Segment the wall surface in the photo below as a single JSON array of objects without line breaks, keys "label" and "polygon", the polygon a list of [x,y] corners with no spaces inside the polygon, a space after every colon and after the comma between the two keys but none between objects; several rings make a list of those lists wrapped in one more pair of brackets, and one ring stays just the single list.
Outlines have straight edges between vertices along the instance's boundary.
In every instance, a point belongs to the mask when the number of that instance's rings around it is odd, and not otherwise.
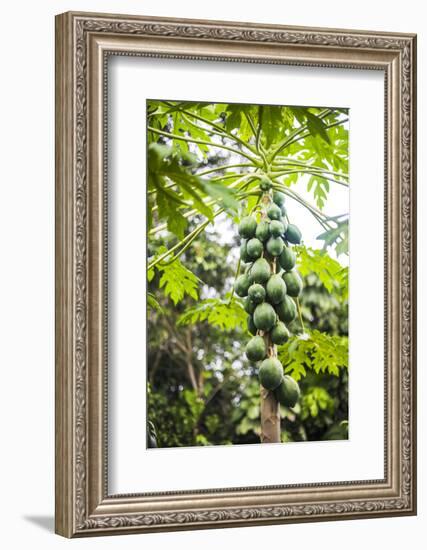
[{"label": "wall surface", "polygon": [[[135,2],[129,1],[91,0],[28,2],[15,0],[2,5],[1,53],[2,57],[0,135],[2,156],[0,166],[2,193],[0,203],[1,264],[0,304],[1,364],[0,403],[1,433],[0,477],[2,533],[0,539],[4,549],[27,548],[57,549],[66,547],[85,548],[135,548],[148,547],[153,550],[171,546],[176,549],[232,547],[238,545],[246,550],[258,548],[270,542],[288,548],[356,549],[378,545],[385,549],[420,548],[427,529],[425,455],[426,438],[425,421],[427,412],[423,393],[426,383],[425,364],[425,295],[423,285],[419,289],[419,483],[419,517],[190,532],[68,541],[53,534],[54,452],[54,406],[53,402],[54,344],[54,222],[54,14],[69,10],[78,10],[165,16],[238,20],[296,25],[370,29],[419,33],[419,71],[418,75],[419,105],[419,157],[425,148],[426,111],[422,100],[426,83],[423,3],[415,0],[399,3],[385,0],[345,3],[334,0],[285,3],[272,0],[264,0],[258,4],[241,0],[189,1],[176,2],[172,0]],[[425,221],[419,215],[419,282],[425,277]],[[427,206],[424,188],[425,164],[420,157],[418,171],[420,213]]]}]

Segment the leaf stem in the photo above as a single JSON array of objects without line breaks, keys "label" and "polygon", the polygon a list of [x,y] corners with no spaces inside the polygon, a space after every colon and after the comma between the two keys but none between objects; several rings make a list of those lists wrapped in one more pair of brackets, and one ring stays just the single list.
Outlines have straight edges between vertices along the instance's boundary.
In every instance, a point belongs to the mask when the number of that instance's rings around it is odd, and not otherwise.
[{"label": "leaf stem", "polygon": [[309,170],[293,170],[285,171],[275,170],[273,167],[273,172],[277,172],[277,175],[287,175],[291,174],[298,173],[313,175],[326,180],[343,186],[348,188],[348,183],[344,182],[325,176],[322,172],[318,172]]},{"label": "leaf stem", "polygon": [[[249,167],[253,167],[253,164],[249,163],[239,163],[241,164],[237,164],[223,165],[216,168],[213,168],[202,172],[196,173],[193,175],[200,176],[204,176],[214,172],[225,170],[232,168]],[[241,176],[243,174],[236,174]]]},{"label": "leaf stem", "polygon": [[285,167],[300,166],[308,169],[314,171],[318,171],[330,175],[347,179],[349,178],[348,174],[337,172],[332,171],[325,168],[319,167],[306,163],[288,158],[289,157],[280,157],[285,162],[281,162],[280,160],[273,162],[273,169],[276,167],[280,168],[281,167]]},{"label": "leaf stem", "polygon": [[[290,144],[292,139],[299,135],[300,133],[305,131],[308,127],[308,125],[304,124],[293,132],[282,141],[273,153],[270,159],[271,163],[277,155],[285,148]],[[334,111],[330,109],[326,109],[318,115],[318,118],[323,118]]]},{"label": "leaf stem", "polygon": [[148,126],[147,130],[171,139],[174,139],[192,143],[207,145],[213,147],[221,148],[232,152],[235,154],[243,156],[250,160],[255,167],[258,164],[255,162],[253,157],[246,153],[225,145],[209,141],[199,140],[182,136],[167,132]]},{"label": "leaf stem", "polygon": [[[298,141],[307,137],[311,135],[309,131],[308,133],[301,135],[290,141],[286,144],[286,148],[287,147]],[[348,121],[349,119],[347,118],[325,126],[325,130],[338,126]]]},{"label": "leaf stem", "polygon": [[[191,112],[181,108],[177,108],[178,111],[194,118],[209,125],[214,128],[223,135],[239,143],[243,146],[255,153],[257,152],[249,145],[246,142],[220,126],[214,122],[199,115],[197,115]],[[163,102],[168,106],[172,106],[174,105],[168,102]],[[197,127],[203,130],[203,128],[198,126]]]},{"label": "leaf stem", "polygon": [[283,192],[298,202],[303,206],[309,210],[310,212],[324,229],[330,229],[333,227],[327,223],[326,219],[323,214],[310,204],[306,201],[298,194],[279,182],[274,178],[271,179],[276,183],[273,188]]},{"label": "leaf stem", "polygon": [[[240,190],[244,190],[245,187],[251,183],[251,178],[253,181],[254,177],[252,174],[245,174],[245,175],[228,185],[228,189],[233,189],[237,188]],[[147,234],[152,235],[163,230],[167,228],[167,223],[163,223],[151,229]],[[184,213],[182,217],[188,218],[198,213],[200,211],[197,209],[193,209]],[[206,202],[206,206],[210,206],[217,203],[219,199],[212,199]],[[239,185],[243,180],[244,184],[239,188]],[[249,177],[249,182],[244,181]]]}]

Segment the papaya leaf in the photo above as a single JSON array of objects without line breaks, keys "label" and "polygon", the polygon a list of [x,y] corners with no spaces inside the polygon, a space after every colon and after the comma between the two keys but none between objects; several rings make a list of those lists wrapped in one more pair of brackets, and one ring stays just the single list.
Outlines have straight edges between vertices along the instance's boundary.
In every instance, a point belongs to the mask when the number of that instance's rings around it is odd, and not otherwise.
[{"label": "papaya leaf", "polygon": [[309,417],[316,418],[319,414],[319,412],[328,410],[332,411],[334,408],[334,399],[324,387],[314,386],[309,388],[304,394],[301,400],[301,416],[302,420],[306,420]]},{"label": "papaya leaf", "polygon": [[156,269],[162,274],[159,283],[159,287],[163,289],[166,296],[170,297],[176,306],[187,295],[196,300],[198,299],[198,290],[199,280],[196,275],[184,266],[179,259],[175,259],[171,264],[156,264]]},{"label": "papaya leaf", "polygon": [[348,254],[348,219],[337,223],[336,227],[328,230],[316,237],[319,240],[324,240],[324,250],[329,246],[335,246],[335,248],[337,255],[344,254]]},{"label": "papaya leaf", "polygon": [[226,128],[227,132],[232,132],[235,128],[239,129],[241,124],[241,110],[238,105],[228,105],[227,107]]},{"label": "papaya leaf", "polygon": [[343,268],[340,263],[329,256],[325,250],[316,250],[303,246],[298,246],[298,268],[301,275],[305,277],[311,273],[315,273],[318,277],[320,281],[330,293],[345,290],[348,295],[348,268]]},{"label": "papaya leaf", "polygon": [[206,321],[210,325],[218,327],[223,330],[232,330],[238,327],[246,330],[247,316],[240,301],[234,300],[230,303],[217,298],[209,298],[204,300],[192,307],[187,309],[181,316],[178,321],[178,325],[194,324]]},{"label": "papaya leaf", "polygon": [[312,175],[309,179],[307,189],[309,191],[313,190],[313,194],[316,201],[317,207],[322,210],[325,204],[326,199],[330,189],[329,181],[321,176],[315,175],[317,176]]},{"label": "papaya leaf", "polygon": [[180,239],[184,238],[185,231],[188,225],[187,219],[183,216],[179,210],[175,210],[174,215],[169,217],[167,223],[168,230],[175,235]]},{"label": "papaya leaf", "polygon": [[283,137],[282,128],[282,124],[281,107],[275,106],[263,106],[262,111],[261,125],[263,136],[264,134],[266,147],[268,148],[275,142],[280,141]]},{"label": "papaya leaf", "polygon": [[235,191],[231,189],[219,182],[211,183],[208,179],[202,180],[202,185],[208,195],[210,195],[212,198],[219,199],[221,204],[228,209],[238,212],[239,204],[235,197]]},{"label": "papaya leaf", "polygon": [[288,373],[297,381],[306,376],[308,368],[317,373],[324,372],[338,376],[341,368],[348,368],[348,338],[345,336],[340,336],[332,335],[314,330],[303,336],[294,336],[284,345],[279,347],[279,357],[284,367],[285,372]]},{"label": "papaya leaf", "polygon": [[147,293],[147,303],[148,307],[159,313],[164,314],[164,310],[155,298],[153,294],[151,293]]}]

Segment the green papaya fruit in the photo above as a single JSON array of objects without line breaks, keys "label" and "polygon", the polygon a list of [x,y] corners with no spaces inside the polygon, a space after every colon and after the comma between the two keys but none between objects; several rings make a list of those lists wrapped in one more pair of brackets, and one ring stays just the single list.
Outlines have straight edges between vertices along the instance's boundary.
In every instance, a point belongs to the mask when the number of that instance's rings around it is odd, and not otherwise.
[{"label": "green papaya fruit", "polygon": [[296,263],[296,257],[294,253],[291,249],[290,247],[284,247],[284,248],[281,254],[278,259],[280,266],[286,271],[290,271],[295,267]]},{"label": "green papaya fruit", "polygon": [[295,319],[297,312],[296,306],[294,300],[290,296],[286,295],[283,301],[276,305],[275,309],[280,320],[285,323],[289,323]]},{"label": "green papaya fruit", "polygon": [[256,335],[257,331],[257,329],[254,323],[252,315],[249,315],[247,320],[247,324],[248,330],[252,335]]},{"label": "green papaya fruit", "polygon": [[238,230],[239,234],[242,238],[251,239],[255,234],[257,224],[256,220],[254,216],[247,216],[242,219],[239,225]]},{"label": "green papaya fruit", "polygon": [[294,244],[300,244],[302,239],[302,235],[301,232],[297,226],[293,224],[289,224],[288,226],[285,234],[285,238],[289,243]]},{"label": "green papaya fruit", "polygon": [[289,224],[285,216],[284,215],[281,219],[281,223],[282,223],[284,227],[284,231],[282,236],[284,239],[284,236],[287,230]]},{"label": "green papaya fruit", "polygon": [[240,258],[243,263],[247,263],[250,259],[247,253],[247,240],[245,239],[243,239],[240,246]]},{"label": "green papaya fruit", "polygon": [[300,396],[300,389],[298,384],[292,377],[288,375],[284,375],[282,380],[279,386],[275,390],[275,396],[279,403],[287,407],[291,407],[291,408],[295,406]]},{"label": "green papaya fruit", "polygon": [[271,273],[271,269],[269,264],[265,258],[258,258],[253,264],[250,271],[250,278],[252,282],[263,284],[267,282],[269,278]]},{"label": "green papaya fruit", "polygon": [[257,306],[254,312],[253,317],[254,323],[257,329],[265,331],[269,331],[274,325],[276,321],[277,317],[276,313],[274,309],[271,304],[264,302]]},{"label": "green papaya fruit", "polygon": [[301,279],[297,271],[294,270],[289,272],[285,272],[283,275],[283,279],[286,284],[288,296],[297,297],[302,293],[303,284]]},{"label": "green papaya fruit", "polygon": [[270,333],[271,340],[273,344],[279,345],[283,345],[289,340],[290,334],[286,326],[283,322],[279,321],[273,328]]},{"label": "green papaya fruit", "polygon": [[256,303],[253,302],[249,296],[244,299],[244,308],[247,313],[251,315],[253,314],[256,307]]},{"label": "green papaya fruit", "polygon": [[276,220],[272,220],[270,224],[270,233],[272,237],[279,237],[283,236],[285,232],[285,228],[283,223],[281,222],[283,221]]},{"label": "green papaya fruit", "polygon": [[262,220],[257,226],[255,234],[257,239],[258,239],[263,242],[264,242],[269,238],[270,234],[270,225],[268,221]]},{"label": "green papaya fruit", "polygon": [[267,216],[272,220],[280,220],[282,213],[280,207],[278,206],[274,203],[272,203],[267,209]]},{"label": "green papaya fruit", "polygon": [[266,389],[272,391],[276,389],[280,384],[282,380],[283,376],[283,368],[281,363],[278,359],[274,358],[266,358],[261,364],[259,371],[259,379],[262,386]]},{"label": "green papaya fruit", "polygon": [[246,274],[241,274],[237,279],[234,286],[235,291],[238,296],[243,297],[247,296],[248,289],[251,284],[249,276]]},{"label": "green papaya fruit", "polygon": [[266,353],[267,351],[265,342],[263,337],[259,336],[254,336],[248,343],[246,347],[246,355],[249,360],[254,362],[262,360],[266,357]]},{"label": "green papaya fruit", "polygon": [[286,295],[287,290],[286,285],[283,279],[280,274],[275,274],[270,277],[267,283],[266,287],[266,291],[269,301],[273,304],[277,304],[283,301]]},{"label": "green papaya fruit", "polygon": [[248,296],[251,301],[255,304],[257,304],[261,303],[265,300],[266,292],[266,291],[263,286],[258,283],[254,283],[249,287],[248,292]]},{"label": "green papaya fruit", "polygon": [[271,180],[267,177],[263,177],[260,181],[260,189],[265,192],[269,191],[271,189],[273,184],[272,184]]},{"label": "green papaya fruit", "polygon": [[273,202],[280,207],[285,203],[285,196],[282,192],[278,191],[274,191],[273,194]]},{"label": "green papaya fruit", "polygon": [[270,255],[275,257],[280,255],[282,252],[284,247],[284,243],[282,239],[279,237],[275,237],[271,236],[267,242],[266,247],[267,250]]},{"label": "green papaya fruit", "polygon": [[251,260],[255,260],[261,257],[263,250],[263,246],[262,242],[258,239],[254,237],[247,241],[246,247],[246,251],[247,255]]}]

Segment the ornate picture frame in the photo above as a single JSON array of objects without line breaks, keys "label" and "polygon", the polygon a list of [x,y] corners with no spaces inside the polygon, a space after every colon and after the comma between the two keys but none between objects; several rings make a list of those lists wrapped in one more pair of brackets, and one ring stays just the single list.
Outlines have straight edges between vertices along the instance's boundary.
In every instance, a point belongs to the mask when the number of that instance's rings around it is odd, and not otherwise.
[{"label": "ornate picture frame", "polygon": [[[416,514],[416,90],[416,36],[409,34],[323,29],[232,22],[187,20],[69,12],[56,17],[56,511],[56,533],[68,537],[256,525],[406,515]],[[384,116],[386,135],[384,148],[386,203],[385,223],[386,331],[384,479],[281,486],[269,486],[143,494],[109,495],[107,480],[107,401],[105,285],[106,253],[105,239],[106,117],[106,61],[110,55],[159,57],[238,62],[283,64],[303,66],[382,70],[385,76]]]}]

